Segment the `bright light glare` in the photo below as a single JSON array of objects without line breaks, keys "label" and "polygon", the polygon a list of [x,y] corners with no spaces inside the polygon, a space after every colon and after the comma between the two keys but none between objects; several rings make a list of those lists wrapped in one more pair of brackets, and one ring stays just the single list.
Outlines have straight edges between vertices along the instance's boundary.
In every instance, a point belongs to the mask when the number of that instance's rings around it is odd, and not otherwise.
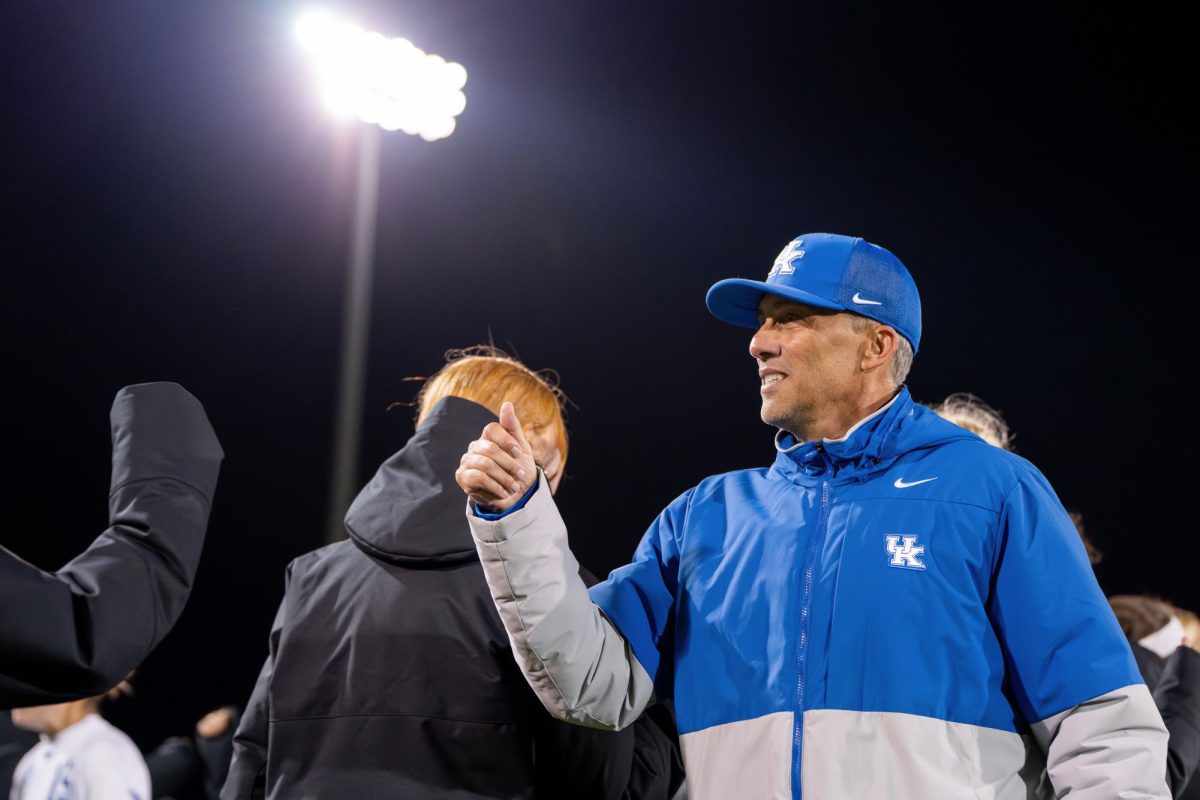
[{"label": "bright light glare", "polygon": [[313,57],[320,94],[326,106],[336,114],[355,117],[388,130],[401,130],[429,141],[448,137],[456,127],[455,117],[465,109],[466,99],[463,90],[468,74],[462,65],[424,52],[405,39],[388,39],[379,33],[369,32],[322,11],[308,11],[297,20],[295,34],[301,45]]}]

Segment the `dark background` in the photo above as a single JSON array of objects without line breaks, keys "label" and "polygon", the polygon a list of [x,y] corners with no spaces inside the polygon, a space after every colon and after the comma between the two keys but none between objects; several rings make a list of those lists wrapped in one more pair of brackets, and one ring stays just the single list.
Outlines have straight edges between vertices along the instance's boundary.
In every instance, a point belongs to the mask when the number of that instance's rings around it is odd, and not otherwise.
[{"label": "dark background", "polygon": [[[1039,465],[1107,554],[1099,575],[1108,592],[1155,592],[1191,608],[1200,606],[1191,513],[1196,438],[1185,377],[1194,371],[1190,319],[1196,135],[1181,116],[1195,95],[1185,24],[1155,11],[1073,5],[834,3],[753,4],[436,1],[329,4],[348,17],[466,65],[468,105],[454,137],[431,144],[395,133],[385,137],[362,478],[412,433],[410,409],[386,410],[416,391],[404,378],[436,371],[447,348],[493,339],[537,367],[554,367],[571,399],[572,452],[560,498],[580,559],[600,574],[623,562],[658,509],[705,474],[769,463],[772,432],[761,424],[747,333],[707,315],[702,294],[717,278],[764,275],[781,246],[804,231],[859,234],[896,252],[922,289],[926,333],[909,384],[919,401],[972,390],[1003,411],[1017,432],[1016,449]],[[321,111],[290,28],[300,5],[226,0],[69,2],[7,3],[0,28],[0,211],[4,273],[3,422],[7,430],[4,545],[46,568],[57,568],[105,526],[108,449],[107,407],[122,384],[176,379],[203,400],[228,453],[196,589],[178,628],[143,667],[138,698],[118,714],[143,746],[187,728],[209,707],[246,699],[261,661],[287,561],[322,543],[356,132]]]}]

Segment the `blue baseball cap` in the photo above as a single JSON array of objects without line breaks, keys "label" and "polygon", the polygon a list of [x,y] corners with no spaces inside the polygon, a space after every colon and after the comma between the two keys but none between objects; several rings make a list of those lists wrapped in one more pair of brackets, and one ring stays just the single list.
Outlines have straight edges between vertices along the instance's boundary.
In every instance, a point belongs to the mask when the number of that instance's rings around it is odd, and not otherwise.
[{"label": "blue baseball cap", "polygon": [[826,233],[801,235],[789,243],[777,257],[765,281],[736,278],[721,280],[708,289],[706,304],[712,314],[723,321],[747,328],[759,328],[758,310],[763,294],[767,293],[820,308],[854,313],[894,327],[917,352],[921,334],[921,312],[919,295],[914,281],[905,266],[888,250],[858,238]]}]

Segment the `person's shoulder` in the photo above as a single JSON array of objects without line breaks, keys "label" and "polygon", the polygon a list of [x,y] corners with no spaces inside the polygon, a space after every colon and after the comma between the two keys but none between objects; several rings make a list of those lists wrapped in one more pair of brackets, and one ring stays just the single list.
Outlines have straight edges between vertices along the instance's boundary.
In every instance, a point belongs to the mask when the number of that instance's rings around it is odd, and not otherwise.
[{"label": "person's shoulder", "polygon": [[20,757],[13,775],[20,776],[35,764],[41,761],[50,759],[58,763],[62,760],[60,755],[55,752],[53,746],[43,737]]},{"label": "person's shoulder", "polygon": [[1010,485],[1027,476],[1040,476],[1038,469],[1029,461],[1020,455],[991,444],[974,434],[960,429],[943,420],[937,420],[943,425],[952,427],[960,434],[928,445],[927,451],[939,461],[972,471],[977,474],[990,474],[1009,481]]},{"label": "person's shoulder", "polygon": [[999,513],[1014,488],[1022,482],[1046,482],[1039,470],[1030,462],[1021,456],[988,443],[973,434],[954,437],[908,452],[878,477],[885,483],[900,490],[936,479],[936,489],[931,482],[930,496],[926,498],[977,506]]},{"label": "person's shoulder", "polygon": [[[1001,491],[1006,497],[1018,484],[1037,485],[1049,488],[1049,482],[1042,472],[1033,462],[1018,454],[979,440],[972,444],[968,457],[962,461],[968,465],[978,474],[992,477]],[[958,445],[965,450],[963,445]]]},{"label": "person's shoulder", "polygon": [[91,727],[86,738],[71,756],[76,770],[93,774],[143,774],[146,769],[144,760],[139,750],[127,734],[101,718],[96,718]]},{"label": "person's shoulder", "polygon": [[770,467],[758,467],[730,471],[707,476],[681,497],[686,497],[693,503],[723,499],[731,492],[741,493],[767,480],[770,473]]},{"label": "person's shoulder", "polygon": [[359,552],[356,546],[351,541],[347,539],[317,548],[293,559],[287,567],[293,578],[321,569],[330,564],[345,558],[350,554]]}]

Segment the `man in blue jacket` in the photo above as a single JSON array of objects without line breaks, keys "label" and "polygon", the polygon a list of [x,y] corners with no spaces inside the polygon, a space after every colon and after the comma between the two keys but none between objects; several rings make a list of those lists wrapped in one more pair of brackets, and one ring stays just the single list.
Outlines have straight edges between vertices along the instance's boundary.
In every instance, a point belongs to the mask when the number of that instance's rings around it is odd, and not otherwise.
[{"label": "man in blue jacket", "polygon": [[491,591],[525,675],[552,714],[584,725],[621,728],[636,718],[654,693],[674,697],[691,800],[893,798],[1166,798],[1166,730],[1095,579],[1072,523],[1038,469],[915,404],[903,384],[921,335],[920,302],[913,279],[895,255],[860,239],[815,233],[789,242],[764,281],[722,280],[708,292],[708,307],[719,319],[756,330],[749,349],[758,366],[763,420],[778,429],[773,466],[709,477],[670,504],[649,528],[632,561],[589,592],[578,579],[562,521],[509,405],[464,455],[456,478],[475,503],[468,516]]}]

